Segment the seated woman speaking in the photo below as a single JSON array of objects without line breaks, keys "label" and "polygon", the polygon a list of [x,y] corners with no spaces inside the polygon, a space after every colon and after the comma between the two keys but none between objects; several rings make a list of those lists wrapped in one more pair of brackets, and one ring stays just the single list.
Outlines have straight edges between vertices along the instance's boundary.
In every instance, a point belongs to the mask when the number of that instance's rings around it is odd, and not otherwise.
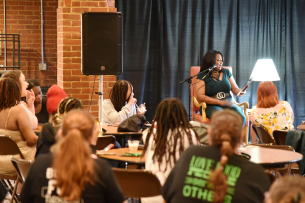
[{"label": "seated woman speaking", "polygon": [[[109,98],[111,99],[106,99],[103,101],[102,110],[102,114],[103,122],[115,124],[116,123],[120,123],[131,116],[135,114],[141,112],[137,112],[136,107],[136,105],[137,99],[132,96],[134,96],[133,89],[131,83],[125,80],[118,80],[113,86],[112,90],[110,91]],[[144,109],[145,107],[145,102],[143,105]]]},{"label": "seated woman speaking", "polygon": [[[247,124],[246,123],[246,118],[240,107],[234,104],[230,92],[231,90],[235,96],[241,91],[236,84],[236,83],[232,74],[228,69],[222,68],[223,60],[223,56],[221,52],[214,50],[209,50],[203,58],[201,66],[200,71],[201,72],[210,68],[215,65],[217,66],[210,74],[205,77],[207,72],[200,73],[197,77],[197,83],[196,88],[197,96],[199,100],[204,102],[207,104],[206,113],[207,118],[211,118],[212,114],[216,111],[220,111],[224,108],[229,108],[235,111],[241,115],[243,119],[243,125]],[[226,96],[223,98],[218,98],[218,93],[220,93]],[[245,91],[240,93],[239,97],[246,93]],[[202,106],[199,111],[202,115]]]}]

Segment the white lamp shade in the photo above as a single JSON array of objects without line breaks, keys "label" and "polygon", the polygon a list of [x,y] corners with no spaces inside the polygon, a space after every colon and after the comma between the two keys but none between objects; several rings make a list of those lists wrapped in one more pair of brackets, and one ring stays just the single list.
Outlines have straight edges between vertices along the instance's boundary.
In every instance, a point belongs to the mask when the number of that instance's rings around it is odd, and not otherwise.
[{"label": "white lamp shade", "polygon": [[272,59],[258,59],[250,77],[254,81],[279,81],[280,79],[280,78],[277,71]]}]

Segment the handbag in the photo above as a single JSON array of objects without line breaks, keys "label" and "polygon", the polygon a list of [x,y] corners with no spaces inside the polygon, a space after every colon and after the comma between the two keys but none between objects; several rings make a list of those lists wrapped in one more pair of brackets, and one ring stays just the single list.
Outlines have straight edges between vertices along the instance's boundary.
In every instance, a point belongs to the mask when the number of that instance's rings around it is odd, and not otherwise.
[{"label": "handbag", "polygon": [[143,124],[147,121],[145,116],[142,114],[136,114],[126,119],[121,123],[118,126],[118,132],[138,132],[146,129],[147,127]]}]

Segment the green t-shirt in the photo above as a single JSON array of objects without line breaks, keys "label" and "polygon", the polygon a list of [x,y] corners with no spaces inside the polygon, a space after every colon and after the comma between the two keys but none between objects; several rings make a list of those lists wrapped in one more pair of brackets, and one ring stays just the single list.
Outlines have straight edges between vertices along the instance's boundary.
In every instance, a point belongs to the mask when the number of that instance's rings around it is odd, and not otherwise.
[{"label": "green t-shirt", "polygon": [[[215,168],[218,168],[221,156],[219,148],[215,147],[191,146],[185,151],[175,165],[175,166],[168,177],[162,189],[162,195],[167,203],[203,203],[212,202],[214,193],[213,188],[208,186],[208,180],[210,175]],[[227,193],[225,196],[224,203],[241,203],[245,202],[250,203],[261,203],[264,199],[264,193],[269,190],[270,184],[269,179],[260,165],[255,164],[240,156],[234,154],[229,158],[224,170],[224,172],[227,177],[227,182],[228,186]]]}]

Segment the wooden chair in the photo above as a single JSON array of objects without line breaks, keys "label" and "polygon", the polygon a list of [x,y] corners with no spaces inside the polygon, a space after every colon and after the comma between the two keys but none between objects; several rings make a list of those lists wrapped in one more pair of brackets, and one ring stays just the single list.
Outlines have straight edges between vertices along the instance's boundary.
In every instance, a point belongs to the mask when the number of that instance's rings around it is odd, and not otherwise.
[{"label": "wooden chair", "polygon": [[28,173],[30,167],[32,163],[30,162],[32,161],[22,159],[18,159],[18,158],[11,157],[11,161],[17,173],[21,179],[21,183],[24,183]]},{"label": "wooden chair", "polygon": [[264,126],[260,125],[252,125],[252,128],[256,134],[259,138],[262,144],[275,144],[275,141],[274,140],[268,132],[266,128]]},{"label": "wooden chair", "polygon": [[278,145],[285,145],[285,142],[287,134],[288,131],[278,130],[274,130],[273,133],[273,137],[275,141],[275,144]]},{"label": "wooden chair", "polygon": [[115,136],[111,135],[107,135],[109,136],[104,136],[98,137],[96,145],[97,149],[98,150],[102,150],[110,144],[111,144],[111,143],[115,145],[116,140]]},{"label": "wooden chair", "polygon": [[155,175],[148,171],[139,169],[127,169],[113,168],[114,173],[119,184],[123,191],[125,198],[135,198],[150,197],[154,196],[161,195],[161,185],[158,179]]},{"label": "wooden chair", "polygon": [[[191,88],[191,109],[192,121],[196,121],[206,123],[208,124],[210,119],[206,118],[205,108],[206,110],[206,103],[197,100],[196,85],[196,77],[192,78],[192,80],[193,84]],[[248,102],[238,103],[235,100],[231,91],[230,93],[232,96],[234,104],[235,104],[240,107],[243,107],[244,113],[247,119],[247,123],[245,127],[245,143],[248,143],[249,126],[248,122],[249,118],[248,117],[247,110],[249,107],[249,106]],[[191,76],[198,74],[200,70],[200,66],[192,66],[191,69]],[[229,69],[232,74],[232,67],[227,66],[223,66],[223,68]],[[202,115],[199,114],[201,113],[196,113],[200,110],[201,105],[202,107]]]},{"label": "wooden chair", "polygon": [[[15,174],[0,174],[0,180],[12,197],[11,199],[11,203],[15,200],[15,202],[19,202],[19,201],[16,195],[16,191],[18,183],[19,181],[20,183],[20,178],[17,173]],[[7,155],[18,155],[18,153],[23,160],[24,158],[24,157],[21,152],[16,143],[13,139],[8,136],[0,136],[0,155],[4,156]],[[11,180],[15,180],[15,185],[13,186],[10,181]]]}]

